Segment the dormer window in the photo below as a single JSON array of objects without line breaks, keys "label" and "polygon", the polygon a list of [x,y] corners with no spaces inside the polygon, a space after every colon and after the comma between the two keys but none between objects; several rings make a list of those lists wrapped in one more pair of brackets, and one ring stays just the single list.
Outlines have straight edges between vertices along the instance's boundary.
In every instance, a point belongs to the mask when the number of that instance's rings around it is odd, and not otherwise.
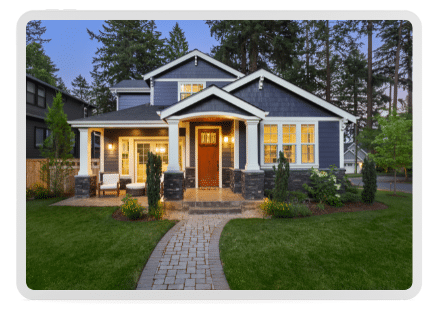
[{"label": "dormer window", "polygon": [[179,85],[179,100],[182,100],[188,97],[193,94],[203,90],[205,87],[205,82],[180,82]]}]

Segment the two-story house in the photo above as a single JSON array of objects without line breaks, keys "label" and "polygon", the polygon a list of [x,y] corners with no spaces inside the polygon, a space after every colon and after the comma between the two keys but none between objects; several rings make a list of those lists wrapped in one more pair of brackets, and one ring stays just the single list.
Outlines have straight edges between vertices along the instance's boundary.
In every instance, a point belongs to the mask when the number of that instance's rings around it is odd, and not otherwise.
[{"label": "two-story house", "polygon": [[[151,151],[160,155],[163,161],[164,198],[168,200],[179,200],[183,198],[183,188],[229,188],[236,193],[241,193],[245,199],[262,199],[264,189],[272,188],[274,180],[273,166],[278,162],[279,152],[283,151],[290,164],[291,174],[289,189],[300,188],[309,176],[309,168],[328,169],[332,164],[339,168],[344,166],[343,134],[346,123],[356,123],[355,116],[263,69],[246,75],[195,49],[179,58],[144,75],[141,81],[123,81],[111,88],[118,98],[117,111],[71,121],[72,126],[79,129],[81,141],[80,170],[76,180],[76,196],[93,196],[97,178],[92,175],[90,165],[91,152],[90,137],[94,130],[102,134],[100,172],[119,173],[123,182],[142,183],[146,181],[147,152]],[[340,169],[337,173],[342,176],[346,170]]]},{"label": "two-story house", "polygon": [[[62,92],[64,107],[64,112],[66,113],[68,120],[72,120],[91,116],[92,111],[95,107],[87,102],[62,91],[55,87],[32,76],[27,74],[26,77],[26,158],[31,159],[42,158],[39,148],[43,143],[49,134],[49,130],[44,120],[57,92]],[[73,157],[79,158],[79,133],[77,129],[71,129],[75,134],[75,145],[73,151]],[[94,145],[93,154],[98,154],[99,148],[97,142],[99,141],[98,134],[93,134],[93,141],[97,143]]]}]

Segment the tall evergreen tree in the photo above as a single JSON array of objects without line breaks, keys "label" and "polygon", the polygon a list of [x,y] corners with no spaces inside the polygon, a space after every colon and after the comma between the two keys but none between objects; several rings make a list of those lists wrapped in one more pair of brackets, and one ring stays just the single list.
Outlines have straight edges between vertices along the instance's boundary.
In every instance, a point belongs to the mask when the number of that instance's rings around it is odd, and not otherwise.
[{"label": "tall evergreen tree", "polygon": [[97,34],[87,29],[90,39],[95,39],[101,44],[97,50],[93,62],[98,68],[101,79],[111,85],[127,79],[140,79],[145,74],[162,65],[165,59],[164,54],[164,40],[160,39],[161,33],[156,30],[156,25],[154,21],[138,20],[107,20],[103,26],[103,30]]},{"label": "tall evergreen tree", "polygon": [[45,42],[49,42],[52,40],[50,39],[44,39],[40,37],[46,32],[46,27],[42,27],[41,24],[41,20],[32,20],[27,23],[26,28],[26,45],[27,45],[34,42],[41,44]]},{"label": "tall evergreen tree", "polygon": [[96,65],[91,73],[90,71],[91,77],[92,75],[93,81],[91,87],[90,97],[91,103],[97,107],[97,114],[101,114],[117,110],[116,109],[116,97],[111,92],[107,83],[103,81],[102,76],[98,71],[97,67]]},{"label": "tall evergreen tree", "polygon": [[58,77],[56,83],[56,87],[61,90],[65,92],[70,93],[70,91],[66,86],[64,82],[61,77]]},{"label": "tall evergreen tree", "polygon": [[26,73],[51,85],[56,87],[57,78],[55,74],[60,69],[57,69],[51,60],[50,57],[45,54],[44,50],[40,44],[35,42],[32,42],[26,46]]},{"label": "tall evergreen tree", "polygon": [[89,101],[90,99],[90,93],[91,87],[86,80],[80,73],[71,83],[73,88],[72,91],[72,95],[73,95],[85,101]]},{"label": "tall evergreen tree", "polygon": [[188,43],[184,33],[177,23],[176,23],[172,30],[169,34],[169,39],[166,38],[165,52],[166,58],[166,62],[170,62],[184,55],[188,52]]}]

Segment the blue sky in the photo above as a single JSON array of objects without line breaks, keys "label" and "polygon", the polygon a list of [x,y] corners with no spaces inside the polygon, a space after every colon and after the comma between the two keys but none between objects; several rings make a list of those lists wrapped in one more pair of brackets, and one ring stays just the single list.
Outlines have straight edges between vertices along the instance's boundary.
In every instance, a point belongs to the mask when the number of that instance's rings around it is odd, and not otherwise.
[{"label": "blue sky", "polygon": [[[71,89],[71,81],[80,74],[86,78],[87,82],[92,83],[90,72],[93,68],[92,61],[98,46],[97,40],[91,40],[87,32],[87,28],[96,33],[103,28],[104,21],[100,20],[44,20],[41,25],[46,27],[46,32],[42,38],[52,39],[49,43],[45,43],[44,46],[46,53],[52,60],[59,70],[56,75],[61,76],[68,89]],[[162,38],[168,37],[170,32],[177,21],[184,32],[189,45],[189,50],[197,49],[205,53],[209,53],[212,47],[218,44],[214,37],[211,37],[208,25],[202,20],[156,20],[157,28],[162,34]],[[379,38],[373,38],[373,51],[380,43]],[[399,97],[406,97],[406,92],[400,89],[399,92]],[[363,44],[362,50],[367,56],[367,43]]]}]

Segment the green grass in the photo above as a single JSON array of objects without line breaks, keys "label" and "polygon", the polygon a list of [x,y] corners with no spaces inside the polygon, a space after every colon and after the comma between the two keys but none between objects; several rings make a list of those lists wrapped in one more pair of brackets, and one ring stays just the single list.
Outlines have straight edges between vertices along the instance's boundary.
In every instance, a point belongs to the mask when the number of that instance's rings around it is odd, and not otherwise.
[{"label": "green grass", "polygon": [[48,200],[36,200],[27,202],[26,232],[26,274],[27,286],[32,290],[112,290],[135,289],[139,277],[152,251],[161,238],[176,222],[169,221],[140,222],[136,223],[116,221],[111,216],[115,209],[114,207],[58,207],[49,205],[60,200],[58,198]]},{"label": "green grass", "polygon": [[390,206],[386,210],[349,213],[341,213],[297,219],[240,219],[232,220],[225,226],[220,239],[221,258],[224,263],[224,271],[231,289],[238,290],[404,290],[410,288],[412,281],[412,195],[401,193],[404,197],[391,197],[389,192],[378,191],[376,201],[385,203]]}]

